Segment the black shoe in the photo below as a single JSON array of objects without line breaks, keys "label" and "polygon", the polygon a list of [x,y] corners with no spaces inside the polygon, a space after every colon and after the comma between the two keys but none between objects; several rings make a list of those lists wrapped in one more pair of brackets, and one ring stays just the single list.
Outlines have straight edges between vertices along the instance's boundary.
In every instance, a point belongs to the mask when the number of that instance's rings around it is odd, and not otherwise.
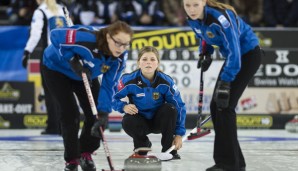
[{"label": "black shoe", "polygon": [[[217,165],[215,165],[211,167],[206,169],[206,171],[230,171],[228,170],[227,170]],[[246,171],[246,168],[245,167],[241,167],[239,171]]]},{"label": "black shoe", "polygon": [[[147,155],[148,153],[148,151],[138,151],[138,154],[141,155]],[[148,141],[146,146],[145,147],[151,148],[152,147],[152,143],[149,141]]]},{"label": "black shoe", "polygon": [[171,153],[173,156],[174,157],[170,160],[180,160],[181,158],[181,157],[177,152],[177,150],[173,150]]},{"label": "black shoe", "polygon": [[49,131],[45,130],[41,132],[41,135],[61,135],[61,133],[57,131]]},{"label": "black shoe", "polygon": [[181,158],[179,154],[177,153],[178,154],[174,154],[172,160],[180,160]]},{"label": "black shoe", "polygon": [[66,162],[65,165],[66,165],[64,169],[64,171],[78,171],[78,167],[79,163],[78,160],[71,160],[70,162]]},{"label": "black shoe", "polygon": [[222,168],[216,165],[215,165],[211,167],[206,169],[206,171],[227,171]]},{"label": "black shoe", "polygon": [[81,155],[80,161],[80,165],[83,171],[96,171],[96,168],[91,156],[91,153],[87,152],[83,153]]},{"label": "black shoe", "polygon": [[246,171],[246,167],[242,167],[241,166],[240,171]]}]

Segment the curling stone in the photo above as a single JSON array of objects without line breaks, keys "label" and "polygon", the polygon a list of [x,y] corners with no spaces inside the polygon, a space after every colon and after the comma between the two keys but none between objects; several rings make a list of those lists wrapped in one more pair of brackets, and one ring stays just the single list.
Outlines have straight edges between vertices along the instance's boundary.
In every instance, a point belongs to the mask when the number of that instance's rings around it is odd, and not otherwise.
[{"label": "curling stone", "polygon": [[109,119],[108,126],[110,132],[121,132],[122,126],[122,117],[119,113],[119,115],[117,114],[113,114],[113,113],[109,115]]},{"label": "curling stone", "polygon": [[294,118],[285,124],[285,129],[289,132],[294,133],[298,133],[298,116],[297,114]]},{"label": "curling stone", "polygon": [[[126,159],[124,163],[124,170],[127,171],[161,171],[161,160],[156,157],[157,156],[151,155],[147,155],[148,152],[152,150],[151,149],[146,147],[147,148],[142,148],[135,149],[134,154],[133,154]],[[145,152],[145,156],[140,154],[144,154]]]}]

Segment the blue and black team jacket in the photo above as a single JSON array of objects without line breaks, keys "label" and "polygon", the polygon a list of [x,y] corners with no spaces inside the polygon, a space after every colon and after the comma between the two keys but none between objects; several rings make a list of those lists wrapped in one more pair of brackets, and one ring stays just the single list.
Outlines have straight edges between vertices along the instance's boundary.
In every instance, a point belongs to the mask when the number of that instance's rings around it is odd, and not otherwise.
[{"label": "blue and black team jacket", "polygon": [[178,112],[176,126],[176,130],[175,134],[183,136],[185,133],[185,123],[186,113],[185,104],[182,100],[179,92],[171,77],[161,72],[156,71],[154,82],[152,84],[147,78],[143,77],[140,70],[137,70],[128,74],[124,74],[119,81],[117,88],[117,91],[114,97],[113,108],[120,112],[124,114],[123,107],[129,103],[120,100],[123,98],[128,97],[130,104],[135,104],[138,109],[138,114],[142,115],[147,119],[152,119],[158,109],[161,105],[165,103],[169,103],[175,106]]},{"label": "blue and black team jacket", "polygon": [[[217,9],[210,7],[206,5],[204,11],[204,20],[193,20],[189,18],[187,21],[195,33],[197,37],[201,40],[205,40],[207,44],[206,50],[211,54],[213,53],[213,47],[210,45],[214,45],[218,46],[221,53],[226,59],[226,63],[220,76],[221,80],[228,82],[230,82],[234,80],[241,67],[241,56],[249,51],[253,49],[259,44],[257,36],[253,32],[250,26],[245,23],[241,18],[235,15],[232,11],[227,9],[225,10]],[[202,48],[200,46],[200,52],[202,52]]]},{"label": "blue and black team jacket", "polygon": [[93,28],[91,27],[74,26],[69,28],[64,28],[54,29],[51,33],[51,39],[52,45],[46,48],[43,58],[43,64],[52,70],[57,71],[61,73],[74,80],[83,80],[79,76],[74,73],[71,68],[69,63],[70,59],[74,57],[75,53],[79,55],[83,62],[83,66],[89,69],[92,72],[91,79],[94,79],[101,75],[103,76],[99,95],[98,99],[98,111],[111,112],[112,108],[112,97],[114,93],[115,88],[123,70],[124,70],[127,58],[127,52],[125,52],[118,58],[111,56],[107,56],[103,55],[101,51],[98,50],[96,41],[96,37]]}]

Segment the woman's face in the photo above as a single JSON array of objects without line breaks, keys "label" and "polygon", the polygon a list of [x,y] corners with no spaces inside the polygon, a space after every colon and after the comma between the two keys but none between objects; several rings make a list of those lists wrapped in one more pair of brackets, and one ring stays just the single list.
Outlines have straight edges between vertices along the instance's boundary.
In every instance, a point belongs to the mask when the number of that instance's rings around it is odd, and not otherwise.
[{"label": "woman's face", "polygon": [[203,19],[204,15],[204,7],[206,4],[206,0],[183,0],[183,5],[185,10],[187,14],[192,20]]},{"label": "woman's face", "polygon": [[107,34],[107,38],[108,46],[111,52],[114,57],[118,57],[126,50],[130,47],[131,37],[129,34],[122,32],[120,32],[112,36],[109,34]]},{"label": "woman's face", "polygon": [[150,52],[145,52],[140,58],[139,62],[138,60],[138,65],[144,75],[148,75],[148,76],[152,75],[153,76],[157,68],[158,68],[159,62],[155,54],[156,53]]}]

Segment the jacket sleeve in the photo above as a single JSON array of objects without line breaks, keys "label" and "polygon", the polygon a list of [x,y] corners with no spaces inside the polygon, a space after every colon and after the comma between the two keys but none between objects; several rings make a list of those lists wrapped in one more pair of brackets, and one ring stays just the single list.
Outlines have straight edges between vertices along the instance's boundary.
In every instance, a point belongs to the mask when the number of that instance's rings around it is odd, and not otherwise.
[{"label": "jacket sleeve", "polygon": [[44,23],[44,17],[42,13],[38,8],[34,13],[33,16],[30,28],[30,36],[25,48],[25,50],[29,51],[31,54],[37,45],[41,37],[43,29]]},{"label": "jacket sleeve", "polygon": [[236,23],[232,23],[236,20],[234,16],[229,13],[227,14],[231,17],[228,17],[232,20],[231,22],[223,15],[222,14],[219,18],[219,22],[221,23],[221,28],[219,31],[221,35],[224,46],[221,48],[224,48],[227,53],[225,64],[225,65],[222,72],[220,76],[221,80],[228,82],[230,82],[234,80],[241,67],[241,61],[240,42],[239,37],[237,31],[238,31]]},{"label": "jacket sleeve", "polygon": [[175,133],[177,135],[184,136],[186,131],[185,127],[186,111],[185,104],[182,100],[180,93],[173,81],[172,81],[169,88],[168,92],[166,94],[166,102],[173,104],[177,110],[177,117]]},{"label": "jacket sleeve", "polygon": [[121,74],[125,67],[125,64],[126,60],[119,61],[121,60],[119,59],[118,58],[118,62],[105,73],[104,73],[102,78],[102,82],[98,99],[98,107],[97,107],[99,111],[102,111],[110,113],[112,110],[112,97],[114,96],[115,92],[115,86],[117,86],[117,83],[121,75]]},{"label": "jacket sleeve", "polygon": [[120,112],[120,113],[124,113],[124,109],[123,111],[124,106],[128,104],[127,102],[120,100],[126,97],[128,93],[127,88],[126,86],[125,88],[123,77],[119,80],[119,81],[117,85],[116,92],[113,98],[113,102],[112,105],[114,110]]},{"label": "jacket sleeve", "polygon": [[[96,43],[96,37],[91,33],[83,31],[78,30],[83,28],[82,27],[77,28],[77,26],[75,27],[76,26],[69,28],[60,28],[52,30],[50,38],[53,45],[59,52],[61,58],[65,60],[69,60],[76,54],[87,61],[92,61],[94,57],[93,57],[92,53],[89,49],[84,46],[79,44],[79,42],[88,42],[92,43],[92,42]],[[85,28],[83,29],[87,29],[89,28]]]}]

